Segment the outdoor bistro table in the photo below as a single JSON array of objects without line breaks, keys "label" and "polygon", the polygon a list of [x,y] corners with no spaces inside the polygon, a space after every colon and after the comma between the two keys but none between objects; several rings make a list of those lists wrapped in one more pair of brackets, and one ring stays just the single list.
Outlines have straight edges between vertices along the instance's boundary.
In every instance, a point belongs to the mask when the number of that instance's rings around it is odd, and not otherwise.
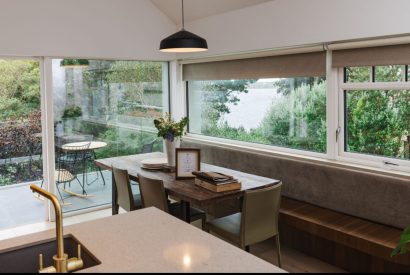
[{"label": "outdoor bistro table", "polygon": [[64,151],[77,150],[79,149],[75,147],[80,147],[90,143],[89,148],[88,146],[87,150],[92,150],[94,153],[94,150],[102,148],[107,146],[107,143],[98,141],[86,141],[82,142],[78,142],[70,143],[62,145],[61,149],[66,150]]},{"label": "outdoor bistro table", "polygon": [[[241,189],[218,193],[210,191],[194,184],[194,179],[176,180],[175,173],[168,172],[160,170],[147,170],[141,167],[141,161],[145,159],[156,158],[165,158],[165,153],[155,152],[154,153],[142,154],[95,160],[96,165],[108,170],[112,170],[112,166],[127,170],[131,180],[138,182],[138,172],[148,177],[163,180],[165,189],[168,195],[175,197],[180,199],[183,210],[183,217],[186,222],[190,223],[190,204],[200,207],[218,203],[220,201],[232,198],[239,198],[243,196],[245,190],[256,189],[272,186],[279,183],[281,180],[272,179],[225,168],[208,164],[201,163],[201,171],[213,171],[231,175],[238,179],[241,183]],[[119,207],[116,201],[116,191],[114,177],[112,180],[112,215],[118,214]]]},{"label": "outdoor bistro table", "polygon": [[[82,150],[86,150],[92,152],[91,155],[92,159],[90,160],[95,161],[96,157],[95,150],[106,147],[107,143],[106,142],[96,141],[84,141],[82,142],[77,142],[65,144],[61,146],[61,149],[65,151],[78,151],[81,147],[85,148]],[[103,182],[104,186],[106,184],[100,167],[98,165],[97,167],[101,175]],[[86,145],[89,144],[88,148],[83,147]],[[87,182],[87,185],[89,185],[93,182],[90,183]],[[92,181],[94,182],[95,180]]]}]

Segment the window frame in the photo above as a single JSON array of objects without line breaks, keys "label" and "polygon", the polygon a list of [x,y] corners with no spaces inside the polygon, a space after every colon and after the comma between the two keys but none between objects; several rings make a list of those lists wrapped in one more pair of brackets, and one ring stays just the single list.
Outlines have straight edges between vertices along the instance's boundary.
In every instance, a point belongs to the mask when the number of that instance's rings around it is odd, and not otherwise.
[{"label": "window frame", "polygon": [[[45,57],[40,57],[42,67],[40,75],[42,80],[42,95],[41,104],[44,105],[44,113],[48,116],[43,118],[43,108],[42,111],[42,122],[47,120],[45,132],[44,136],[47,138],[47,142],[43,142],[44,145],[46,143],[48,158],[48,171],[47,169],[48,181],[45,180],[46,185],[49,192],[56,195],[56,184],[48,184],[48,182],[55,182],[55,176],[53,171],[55,170],[55,148],[54,137],[55,133],[54,124],[54,100],[53,77],[53,60],[69,58],[76,59],[80,59],[84,57],[75,57],[55,56],[51,57],[47,56]],[[168,81],[163,81],[162,84],[167,86],[163,93],[166,94],[167,99],[164,103],[164,112],[173,114],[171,109],[173,102],[171,90],[173,90],[172,83],[171,61],[157,60],[124,59],[108,58],[100,58],[95,57],[91,58],[83,58],[85,59],[99,61],[119,61],[142,62],[157,62],[166,64],[166,73],[162,76],[166,75]],[[111,203],[65,212],[62,213],[64,218],[76,216],[92,212],[111,208]],[[54,210],[49,201],[47,199],[45,202],[48,206],[46,210],[49,222],[55,220]],[[44,159],[44,167],[46,167],[45,163],[46,163]]]},{"label": "window frame", "polygon": [[[345,72],[344,68],[336,68],[338,87],[337,91],[338,95],[338,122],[339,132],[336,144],[338,153],[337,160],[345,162],[354,163],[369,166],[377,167],[383,169],[410,173],[410,161],[387,157],[350,152],[345,151],[345,145],[347,132],[346,131],[346,124],[345,117],[346,113],[345,98],[345,92],[356,90],[410,90],[410,82],[366,82],[352,83],[354,82],[344,83]],[[391,164],[385,164],[385,162],[389,162]]]},{"label": "window frame", "polygon": [[[327,49],[326,68],[326,110],[327,132],[327,148],[326,153],[321,153],[283,147],[272,145],[268,145],[208,136],[198,134],[190,133],[188,128],[186,136],[187,141],[199,142],[219,146],[224,146],[228,147],[256,153],[265,153],[282,157],[288,157],[294,159],[307,159],[342,167],[353,167],[361,170],[374,172],[382,174],[403,175],[406,177],[410,175],[410,161],[378,156],[347,152],[344,151],[345,138],[344,103],[344,90],[371,89],[390,89],[397,90],[410,89],[410,82],[378,82],[354,83],[344,83],[344,68],[332,68],[332,51]],[[171,86],[171,90],[175,89],[175,94],[171,92],[172,98],[183,99],[184,107],[182,112],[180,109],[180,117],[182,113],[189,118],[189,99],[188,82],[182,79],[182,69],[183,63],[179,62],[177,68],[177,76],[179,85]],[[387,165],[382,162],[387,161],[398,165]],[[408,73],[404,79],[408,81]],[[175,106],[172,104],[171,108],[175,110]],[[178,97],[173,97],[176,93]]]}]

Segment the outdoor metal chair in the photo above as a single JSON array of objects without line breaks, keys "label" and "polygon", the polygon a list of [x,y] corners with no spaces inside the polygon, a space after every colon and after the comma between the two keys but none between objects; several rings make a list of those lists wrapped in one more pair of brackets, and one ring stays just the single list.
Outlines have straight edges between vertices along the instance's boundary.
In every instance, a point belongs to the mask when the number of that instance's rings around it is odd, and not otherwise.
[{"label": "outdoor metal chair", "polygon": [[[83,197],[88,197],[84,187],[86,174],[86,170],[87,154],[89,154],[89,149],[90,143],[88,142],[83,145],[79,146],[65,146],[64,149],[58,148],[57,153],[56,159],[55,178],[56,186],[62,202],[64,203],[64,201],[59,188],[59,184],[64,184],[63,191],[69,194],[76,196]],[[66,186],[67,182],[71,188],[71,181],[77,181],[82,189],[82,195],[68,190],[67,191]],[[82,174],[82,182],[79,180],[78,175]]]},{"label": "outdoor metal chair", "polygon": [[154,140],[148,143],[143,145],[141,151],[141,153],[149,153],[153,152],[153,145],[155,144],[156,140],[155,138]]}]

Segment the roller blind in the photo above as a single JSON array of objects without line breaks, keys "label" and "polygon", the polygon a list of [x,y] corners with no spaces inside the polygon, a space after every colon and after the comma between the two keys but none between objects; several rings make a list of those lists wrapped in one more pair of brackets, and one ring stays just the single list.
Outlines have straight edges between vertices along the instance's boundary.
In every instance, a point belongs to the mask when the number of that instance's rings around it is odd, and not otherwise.
[{"label": "roller blind", "polygon": [[365,66],[398,65],[406,65],[410,64],[410,44],[404,44],[402,45],[386,46],[341,50],[334,50],[332,53],[332,66],[335,67]]},{"label": "roller blind", "polygon": [[325,52],[312,52],[314,53],[293,54],[289,55],[263,57],[243,59],[222,61],[189,64],[183,65],[183,80],[216,80],[239,79],[274,78],[296,77],[315,76],[326,76],[326,56]]}]

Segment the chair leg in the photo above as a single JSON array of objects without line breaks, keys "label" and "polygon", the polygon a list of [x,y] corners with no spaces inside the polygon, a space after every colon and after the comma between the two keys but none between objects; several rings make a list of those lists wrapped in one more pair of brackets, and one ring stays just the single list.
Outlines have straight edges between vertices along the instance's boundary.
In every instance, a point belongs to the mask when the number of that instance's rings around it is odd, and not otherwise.
[{"label": "chair leg", "polygon": [[246,252],[250,252],[250,246],[248,245],[249,246],[245,246],[245,250]]},{"label": "chair leg", "polygon": [[64,201],[62,195],[58,186],[57,184],[56,187],[56,188],[59,194],[61,200],[64,205]]},{"label": "chair leg", "polygon": [[276,247],[277,249],[278,261],[278,265],[281,269],[282,265],[281,260],[281,256],[280,243],[279,234],[277,234],[275,238]]},{"label": "chair leg", "polygon": [[[100,167],[98,165],[97,167],[100,173],[103,180],[103,184],[105,187],[106,183],[104,177],[102,173],[102,171]],[[96,154],[95,151],[92,151],[93,155],[93,160],[94,160],[98,159],[96,158]]]},{"label": "chair leg", "polygon": [[103,181],[103,184],[105,187],[106,183],[104,177],[102,173],[102,171],[100,167],[98,167],[100,173]]},{"label": "chair leg", "polygon": [[202,230],[205,231],[206,223],[206,214],[201,217],[202,225]]},{"label": "chair leg", "polygon": [[82,188],[83,190],[83,195],[87,195],[87,191],[86,193],[84,183],[82,185],[78,178],[76,178],[77,181]]}]

